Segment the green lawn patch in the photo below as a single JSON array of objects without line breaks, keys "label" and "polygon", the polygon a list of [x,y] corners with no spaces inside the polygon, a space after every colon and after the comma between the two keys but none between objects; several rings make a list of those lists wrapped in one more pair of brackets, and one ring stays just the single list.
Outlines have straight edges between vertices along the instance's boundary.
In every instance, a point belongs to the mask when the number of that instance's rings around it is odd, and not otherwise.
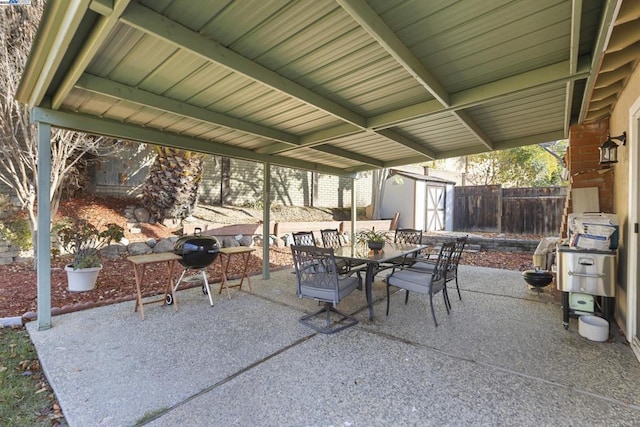
[{"label": "green lawn patch", "polygon": [[0,328],[0,426],[54,426],[65,424],[64,419],[55,397],[44,375],[41,370],[37,354],[27,332],[24,328]]}]

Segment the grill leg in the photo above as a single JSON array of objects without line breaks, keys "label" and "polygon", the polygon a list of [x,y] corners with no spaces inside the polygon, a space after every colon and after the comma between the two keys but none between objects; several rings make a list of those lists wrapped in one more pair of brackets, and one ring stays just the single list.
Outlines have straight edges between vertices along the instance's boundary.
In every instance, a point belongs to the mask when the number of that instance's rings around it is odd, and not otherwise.
[{"label": "grill leg", "polygon": [[[176,303],[175,296],[175,292],[177,291],[178,287],[182,280],[187,270],[187,268],[185,268],[176,284],[171,290],[171,291],[165,294],[165,300],[167,305],[172,305]],[[177,306],[178,305],[174,306],[174,310],[177,310]],[[170,276],[172,279],[173,275],[171,272]],[[170,271],[172,271],[172,268],[170,268]],[[171,286],[171,284],[168,285]]]},{"label": "grill leg", "polygon": [[179,279],[174,288],[174,292],[177,291],[179,285],[183,279],[188,269],[189,268],[185,268],[182,273]]},{"label": "grill leg", "polygon": [[213,306],[213,299],[211,291],[207,278],[205,270],[203,268],[202,273],[204,285],[206,288],[208,297],[210,302],[210,306],[214,307]]},{"label": "grill leg", "polygon": [[562,292],[562,297],[563,319],[563,326],[566,331],[569,327],[569,314],[570,316],[569,307],[569,292]]}]

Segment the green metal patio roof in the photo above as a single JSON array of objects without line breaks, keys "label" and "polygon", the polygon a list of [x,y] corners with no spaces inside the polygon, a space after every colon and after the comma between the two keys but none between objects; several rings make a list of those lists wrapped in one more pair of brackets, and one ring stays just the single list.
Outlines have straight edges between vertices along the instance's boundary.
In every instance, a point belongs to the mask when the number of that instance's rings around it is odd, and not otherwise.
[{"label": "green metal patio roof", "polygon": [[[49,0],[16,98],[34,108],[33,119],[57,126],[117,137],[339,175],[544,142],[565,138],[571,124],[606,116],[640,55],[637,2],[585,0],[434,0],[424,1],[368,0],[233,1],[227,0]],[[610,68],[601,73],[605,57],[612,58]],[[615,51],[606,51],[611,41],[620,40]]]}]

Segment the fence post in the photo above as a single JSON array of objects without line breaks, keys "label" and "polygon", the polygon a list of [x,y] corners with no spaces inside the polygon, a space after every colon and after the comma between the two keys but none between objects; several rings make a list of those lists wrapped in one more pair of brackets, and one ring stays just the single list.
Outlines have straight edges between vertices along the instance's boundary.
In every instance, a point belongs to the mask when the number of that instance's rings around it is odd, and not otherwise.
[{"label": "fence post", "polygon": [[498,233],[502,233],[502,220],[503,210],[502,205],[503,193],[503,189],[501,185],[500,186],[498,194],[498,200],[497,205],[498,209],[497,216],[497,225]]}]

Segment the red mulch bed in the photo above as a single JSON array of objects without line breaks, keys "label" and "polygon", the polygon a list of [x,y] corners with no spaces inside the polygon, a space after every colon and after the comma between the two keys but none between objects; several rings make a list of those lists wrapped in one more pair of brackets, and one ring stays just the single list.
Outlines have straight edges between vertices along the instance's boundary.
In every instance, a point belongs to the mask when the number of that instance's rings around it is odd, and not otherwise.
[{"label": "red mulch bed", "polygon": [[[124,257],[111,260],[103,259],[103,269],[99,275],[95,290],[84,292],[68,292],[67,287],[67,278],[64,270],[65,260],[52,260],[51,286],[52,314],[56,314],[135,299],[135,281],[132,265]],[[16,264],[0,266],[0,318],[7,317],[22,316],[28,312],[27,318],[32,318],[37,308],[37,298],[36,274],[31,263],[16,263]],[[147,266],[142,289],[143,296],[151,296],[161,294],[167,277],[167,269],[165,264],[152,264]],[[271,250],[270,269],[278,269],[290,264],[290,255],[287,247]],[[221,269],[220,262],[217,261],[207,268],[207,277],[212,285],[213,291],[217,292]],[[259,275],[262,271],[262,253],[258,250],[250,258],[248,270]],[[241,257],[234,257],[229,269],[230,277],[238,276],[241,271]],[[174,274],[176,282],[182,271],[182,267],[178,263]],[[182,283],[180,289],[187,288]]]},{"label": "red mulch bed", "polygon": [[[52,259],[52,314],[56,314],[135,299],[135,281],[132,267],[125,257],[113,260],[103,259],[103,269],[100,273],[96,289],[88,292],[76,293],[68,292],[64,259]],[[0,266],[0,318],[26,315],[28,319],[34,318],[34,314],[37,309],[37,298],[36,273],[33,269],[33,264],[29,262]],[[125,227],[124,210],[132,201],[114,198],[81,198],[62,203],[58,216],[76,215],[89,219],[95,224],[113,222]],[[462,264],[523,271],[532,267],[532,255],[527,253],[481,252],[465,252],[461,260]],[[142,292],[144,296],[159,295],[166,281],[166,266],[161,264],[147,266]],[[174,231],[159,224],[145,224],[142,235],[124,234],[131,241],[152,238],[157,239],[173,235]],[[274,270],[291,266],[290,248],[273,248],[270,252],[270,269]],[[250,258],[248,270],[253,274],[262,274],[262,253],[259,247]],[[213,283],[213,291],[217,292],[220,279],[220,264],[217,260],[207,271],[207,278]],[[240,257],[234,257],[236,264],[230,266],[231,277],[241,272]],[[176,279],[182,271],[181,265],[176,272]]]}]

